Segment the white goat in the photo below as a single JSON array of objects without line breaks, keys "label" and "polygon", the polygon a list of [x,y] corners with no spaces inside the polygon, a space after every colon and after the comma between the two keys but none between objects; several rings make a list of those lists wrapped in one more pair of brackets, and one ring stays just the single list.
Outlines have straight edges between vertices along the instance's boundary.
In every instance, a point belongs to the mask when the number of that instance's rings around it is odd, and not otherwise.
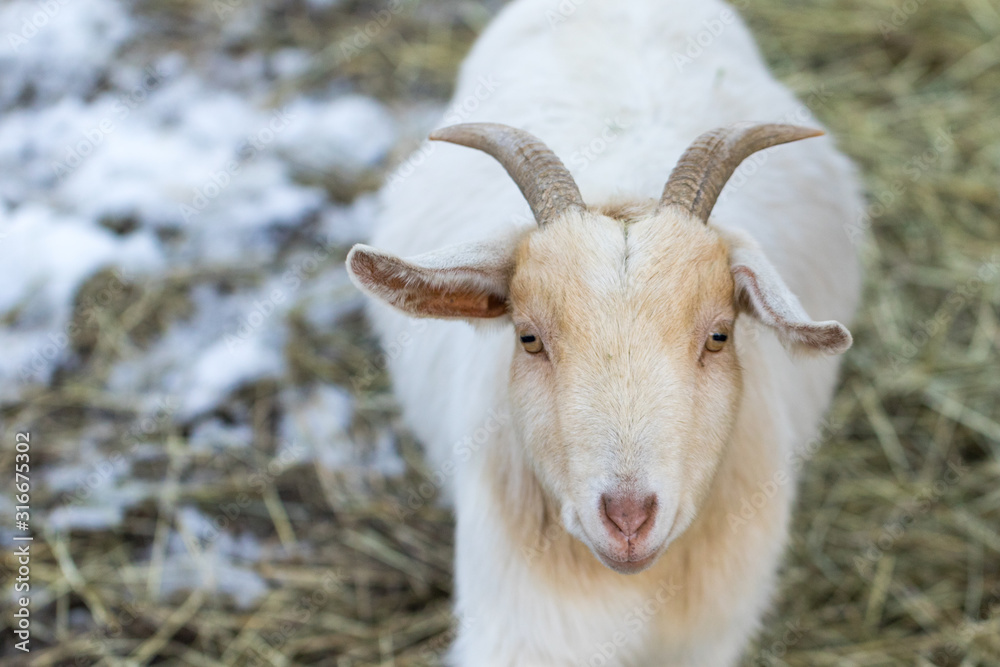
[{"label": "white goat", "polygon": [[[496,158],[455,146],[428,143],[387,188],[374,248],[358,244],[347,259],[355,284],[382,303],[371,310],[406,418],[423,443],[457,513],[456,610],[461,625],[449,658],[455,665],[727,665],[735,663],[768,604],[782,552],[804,446],[815,435],[834,388],[838,365],[835,356],[790,356],[784,347],[836,355],[851,346],[850,333],[835,320],[849,321],[857,305],[860,275],[847,227],[862,203],[852,167],[825,137],[760,153],[736,174],[714,212],[719,193],[744,158],[767,147],[821,134],[781,122],[817,125],[803,105],[770,76],[743,22],[720,0],[519,0],[504,9],[475,45],[462,70],[449,119],[477,122],[437,130],[431,138],[477,148]],[[460,321],[500,325],[471,328]]]}]

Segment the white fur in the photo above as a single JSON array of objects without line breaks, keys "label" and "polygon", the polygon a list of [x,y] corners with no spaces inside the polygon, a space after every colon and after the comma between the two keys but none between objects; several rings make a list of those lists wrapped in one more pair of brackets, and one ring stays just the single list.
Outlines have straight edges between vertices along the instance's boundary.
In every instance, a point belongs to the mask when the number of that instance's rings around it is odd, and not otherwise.
[{"label": "white fur", "polygon": [[[779,473],[785,479],[745,529],[719,525],[718,553],[709,551],[682,581],[661,570],[653,583],[614,573],[580,575],[576,587],[543,576],[500,526],[506,517],[489,488],[498,471],[487,454],[491,449],[514,452],[524,449],[509,423],[508,381],[513,351],[511,326],[477,329],[460,322],[414,320],[377,302],[369,312],[388,354],[395,391],[409,425],[426,446],[432,468],[440,472],[457,514],[456,607],[461,629],[450,659],[457,665],[733,665],[769,602],[794,493],[797,451],[813,436],[834,388],[838,361],[831,357],[792,360],[773,334],[741,316],[736,334],[745,388],[728,456],[718,474],[740,476],[748,493]],[[819,127],[803,104],[770,76],[744,24],[720,0],[516,0],[502,12],[479,39],[461,70],[452,109],[441,124],[481,121],[504,123],[538,135],[567,164],[588,204],[615,197],[656,198],[681,152],[701,132],[738,121],[772,121]],[[862,203],[852,168],[827,136],[768,150],[750,161],[733,177],[713,215],[713,226],[752,237],[814,319],[850,321],[857,304],[860,279],[855,253],[845,229]],[[388,182],[373,246],[408,257],[460,243],[510,237],[514,229],[534,227],[526,202],[499,165],[481,152],[432,142]],[[693,37],[717,20],[724,28],[693,62],[677,64]],[[693,607],[669,586],[712,588]],[[575,581],[569,564],[565,580]],[[590,160],[583,150],[593,141]]]}]

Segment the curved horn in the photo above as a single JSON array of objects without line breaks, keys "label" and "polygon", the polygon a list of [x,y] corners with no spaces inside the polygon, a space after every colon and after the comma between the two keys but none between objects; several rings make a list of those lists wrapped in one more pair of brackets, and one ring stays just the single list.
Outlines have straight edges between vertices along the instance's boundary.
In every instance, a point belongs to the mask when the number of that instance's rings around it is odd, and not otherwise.
[{"label": "curved horn", "polygon": [[706,223],[723,188],[741,162],[753,153],[769,147],[825,134],[820,130],[784,124],[765,124],[739,123],[703,133],[688,147],[674,168],[664,188],[658,207],[679,206]]},{"label": "curved horn", "polygon": [[445,141],[481,150],[495,158],[504,168],[517,185],[527,201],[539,225],[544,225],[568,209],[583,209],[585,205],[574,179],[561,161],[541,140],[529,133],[506,125],[494,123],[465,123],[436,130],[430,134],[430,140]]}]

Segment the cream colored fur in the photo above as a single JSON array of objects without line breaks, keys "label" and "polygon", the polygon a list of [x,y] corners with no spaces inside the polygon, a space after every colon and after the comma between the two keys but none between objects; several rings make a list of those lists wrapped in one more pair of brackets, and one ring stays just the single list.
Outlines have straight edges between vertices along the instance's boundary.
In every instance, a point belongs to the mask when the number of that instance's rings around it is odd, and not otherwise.
[{"label": "cream colored fur", "polygon": [[[507,7],[481,37],[463,67],[454,98],[460,106],[486,78],[496,90],[465,120],[500,122],[535,133],[565,160],[591,209],[536,228],[516,187],[491,157],[463,147],[435,143],[411,175],[390,180],[373,248],[357,247],[348,259],[357,285],[384,303],[372,303],[371,318],[388,352],[395,390],[409,424],[422,441],[456,511],[456,609],[461,625],[449,659],[455,665],[732,665],[770,602],[795,490],[798,452],[816,431],[836,381],[836,357],[791,355],[780,343],[840,352],[851,340],[839,322],[850,321],[858,300],[859,270],[845,229],[861,202],[852,168],[826,137],[769,149],[732,179],[708,227],[671,209],[656,213],[651,205],[683,149],[702,131],[737,121],[780,121],[816,126],[808,111],[769,75],[742,23],[730,22],[699,58],[679,68],[674,55],[727,8],[721,2],[588,0],[577,4],[520,0]],[[600,493],[624,489],[657,494],[659,501],[649,542],[650,560],[638,574],[622,574],[596,510]],[[721,352],[705,353],[706,335],[732,321],[731,340]],[[463,319],[494,324],[486,328],[435,319],[417,325],[410,315],[444,316],[458,308]],[[517,339],[526,330],[546,342],[543,355],[526,354]],[[768,500],[747,515],[745,504],[760,496]],[[601,136],[604,148],[577,160]],[[490,304],[507,303],[500,315]]]}]

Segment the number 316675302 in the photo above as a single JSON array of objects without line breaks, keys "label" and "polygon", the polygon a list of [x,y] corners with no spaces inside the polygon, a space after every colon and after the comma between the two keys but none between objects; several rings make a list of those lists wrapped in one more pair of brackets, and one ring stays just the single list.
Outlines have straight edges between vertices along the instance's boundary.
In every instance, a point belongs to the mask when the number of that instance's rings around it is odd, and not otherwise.
[{"label": "number 316675302", "polygon": [[[30,459],[29,455],[30,445],[30,433],[17,433],[15,439],[15,489],[17,493],[15,497],[15,502],[25,505],[29,502],[29,495],[30,487],[28,474],[30,470]],[[16,510],[26,510],[18,513],[27,514],[27,508],[19,505]],[[18,516],[14,520],[27,520]]]}]

